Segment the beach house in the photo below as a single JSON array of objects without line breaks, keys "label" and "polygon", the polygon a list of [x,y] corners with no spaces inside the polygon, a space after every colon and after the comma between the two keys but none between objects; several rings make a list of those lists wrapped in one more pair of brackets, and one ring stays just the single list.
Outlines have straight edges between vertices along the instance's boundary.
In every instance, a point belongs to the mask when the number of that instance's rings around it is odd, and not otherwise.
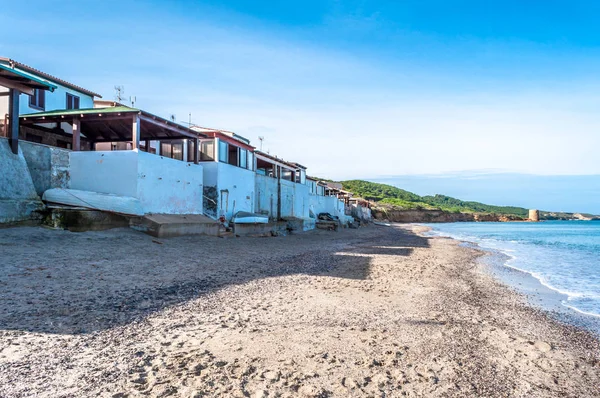
[{"label": "beach house", "polygon": [[229,222],[238,211],[254,213],[255,185],[255,159],[254,155],[255,149],[246,138],[229,131],[197,126],[191,126],[192,130],[204,136],[200,141],[200,163],[203,167],[204,195],[204,207],[206,215],[213,218],[221,218]]},{"label": "beach house", "polygon": [[[102,100],[99,94],[7,58],[0,58],[0,110],[3,122],[0,126],[4,141],[0,141],[0,162],[4,162],[5,180],[15,181],[19,179],[28,181],[28,188],[15,188],[23,198],[34,203],[24,211],[14,209],[11,214],[26,214],[25,219],[43,206],[41,199],[55,207],[81,208],[133,216],[166,215],[205,215],[208,225],[216,220],[226,225],[251,220],[270,220],[277,225],[287,223],[295,229],[313,229],[319,213],[328,213],[344,222],[344,193],[325,183],[307,177],[307,167],[258,150],[247,139],[231,131],[197,126],[185,126],[141,109],[110,100]],[[10,216],[5,219],[18,220],[20,216]],[[10,151],[16,158],[7,157]],[[241,213],[245,219],[236,218]]]},{"label": "beach house", "polygon": [[[59,110],[70,110],[93,107],[94,98],[101,98],[99,94],[9,58],[0,57],[0,74],[18,76],[13,78],[13,84],[29,79],[34,79],[38,82],[42,82],[45,87],[37,86],[29,90],[19,90],[19,95],[12,99],[15,109],[18,109],[18,115],[29,114]],[[40,123],[34,128],[27,127],[19,129],[19,139],[31,142],[40,143],[68,149],[72,149],[72,126],[64,121],[59,123]],[[4,85],[0,89],[0,135],[8,138],[9,110],[9,91],[11,87]]]}]

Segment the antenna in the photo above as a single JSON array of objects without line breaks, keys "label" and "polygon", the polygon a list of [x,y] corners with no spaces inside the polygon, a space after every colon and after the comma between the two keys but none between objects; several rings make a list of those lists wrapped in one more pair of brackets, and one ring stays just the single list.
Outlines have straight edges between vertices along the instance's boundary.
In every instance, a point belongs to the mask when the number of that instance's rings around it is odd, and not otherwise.
[{"label": "antenna", "polygon": [[181,124],[185,124],[188,125],[189,129],[190,128],[196,124],[192,122],[192,114],[190,111],[189,115],[188,122],[180,121]]},{"label": "antenna", "polygon": [[130,96],[130,98],[131,106],[134,107],[136,100],[136,96]]},{"label": "antenna", "polygon": [[176,120],[176,116],[175,114],[171,114],[170,116],[170,120],[173,122],[177,121]]},{"label": "antenna", "polygon": [[115,100],[118,102],[122,102],[124,98],[124,86],[120,85],[116,85],[114,86],[115,92]]},{"label": "antenna", "polygon": [[260,151],[262,151],[263,146],[263,142],[265,138],[264,136],[259,136],[258,138],[260,141]]}]

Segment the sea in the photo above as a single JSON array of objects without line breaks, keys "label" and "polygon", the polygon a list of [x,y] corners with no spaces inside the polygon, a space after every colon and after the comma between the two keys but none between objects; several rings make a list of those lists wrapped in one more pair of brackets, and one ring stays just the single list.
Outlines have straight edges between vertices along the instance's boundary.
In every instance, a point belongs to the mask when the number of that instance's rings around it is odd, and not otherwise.
[{"label": "sea", "polygon": [[496,255],[495,260],[501,259],[500,265],[526,274],[534,278],[545,287],[555,292],[561,306],[588,316],[600,318],[600,221],[548,221],[536,223],[522,222],[491,223],[493,222],[469,223],[425,224],[432,228],[429,235],[450,237],[475,245]]}]

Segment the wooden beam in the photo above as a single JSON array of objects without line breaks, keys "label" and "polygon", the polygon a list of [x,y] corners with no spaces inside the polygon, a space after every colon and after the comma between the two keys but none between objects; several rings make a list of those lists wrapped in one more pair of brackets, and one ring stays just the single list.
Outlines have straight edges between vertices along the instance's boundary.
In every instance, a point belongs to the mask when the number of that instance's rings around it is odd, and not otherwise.
[{"label": "wooden beam", "polygon": [[19,103],[20,93],[18,90],[10,88],[9,93],[9,128],[8,130],[9,144],[13,153],[18,156],[19,123]]},{"label": "wooden beam", "polygon": [[72,150],[75,151],[80,151],[81,149],[80,143],[81,131],[81,122],[78,118],[74,118],[72,124],[73,133],[72,140]]},{"label": "wooden beam", "polygon": [[0,85],[1,85],[7,88],[15,90],[24,94],[31,95],[35,94],[34,93],[34,89],[26,86],[22,84],[11,82],[10,80],[6,79],[1,79],[0,77]]},{"label": "wooden beam", "polygon": [[157,120],[140,114],[140,120],[157,126],[168,131],[175,133],[182,136],[186,138],[194,138],[198,137],[198,134],[187,131],[187,128],[184,127],[172,122],[164,121]]},{"label": "wooden beam", "polygon": [[[103,114],[99,112],[102,116],[86,114],[74,115],[86,122],[111,122],[119,120],[126,121],[130,121],[132,116],[132,112],[119,114],[118,115],[112,114]],[[73,117],[73,115],[41,116],[37,116],[33,115],[22,119],[22,121],[28,124],[43,123],[64,122],[68,122],[69,118]]]},{"label": "wooden beam", "polygon": [[200,142],[199,138],[195,138],[193,147],[194,149],[194,153],[193,160],[194,164],[198,164],[199,162],[199,147]]},{"label": "wooden beam", "polygon": [[132,117],[132,149],[139,149],[140,141],[140,115],[137,114]]}]

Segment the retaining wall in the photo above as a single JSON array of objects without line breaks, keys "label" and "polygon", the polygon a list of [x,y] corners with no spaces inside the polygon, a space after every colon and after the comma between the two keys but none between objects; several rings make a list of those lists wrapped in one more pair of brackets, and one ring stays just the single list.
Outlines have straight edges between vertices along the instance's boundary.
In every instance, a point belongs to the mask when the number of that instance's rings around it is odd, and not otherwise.
[{"label": "retaining wall", "polygon": [[24,222],[29,221],[36,221],[41,219],[41,214],[39,213],[44,207],[38,195],[26,161],[23,152],[20,147],[18,155],[12,154],[7,138],[0,138],[0,224],[7,224]]},{"label": "retaining wall", "polygon": [[70,188],[80,190],[137,198],[141,203],[144,213],[167,214],[202,214],[203,198],[203,171],[201,166],[139,151],[77,152],[71,152],[70,161],[71,168],[70,177]]}]

